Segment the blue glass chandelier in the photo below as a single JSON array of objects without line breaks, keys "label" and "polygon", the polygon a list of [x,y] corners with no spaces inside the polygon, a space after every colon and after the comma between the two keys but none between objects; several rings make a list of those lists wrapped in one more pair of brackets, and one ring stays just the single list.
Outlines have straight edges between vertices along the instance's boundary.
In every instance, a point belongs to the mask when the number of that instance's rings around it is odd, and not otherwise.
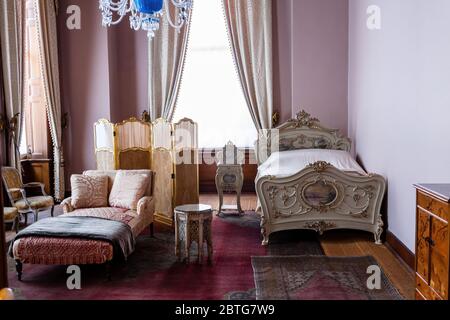
[{"label": "blue glass chandelier", "polygon": [[[193,4],[193,0],[99,0],[100,4],[100,9],[102,13],[102,25],[108,27],[119,24],[123,20],[125,16],[130,15],[130,25],[133,30],[143,30],[147,32],[149,39],[153,38],[160,25],[160,20],[163,14],[166,14],[170,25],[179,31],[189,21],[189,17]],[[170,4],[174,5],[176,13],[175,18],[172,18],[169,9]]]}]

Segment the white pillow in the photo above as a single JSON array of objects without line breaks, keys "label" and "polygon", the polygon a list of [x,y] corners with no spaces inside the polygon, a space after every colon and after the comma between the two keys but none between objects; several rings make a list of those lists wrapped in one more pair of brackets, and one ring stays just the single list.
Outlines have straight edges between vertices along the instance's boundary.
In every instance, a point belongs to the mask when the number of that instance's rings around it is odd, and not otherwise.
[{"label": "white pillow", "polygon": [[137,210],[137,205],[140,199],[144,197],[149,183],[150,183],[150,175],[142,173],[131,172],[123,171],[119,171],[115,177],[114,182],[109,198],[109,205],[112,207],[128,209],[133,210]]}]

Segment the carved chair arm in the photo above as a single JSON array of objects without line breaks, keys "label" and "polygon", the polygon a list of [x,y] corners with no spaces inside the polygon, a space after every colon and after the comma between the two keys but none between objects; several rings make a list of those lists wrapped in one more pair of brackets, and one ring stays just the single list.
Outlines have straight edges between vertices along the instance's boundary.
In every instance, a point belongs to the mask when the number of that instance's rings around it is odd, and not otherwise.
[{"label": "carved chair arm", "polygon": [[73,211],[74,211],[74,209],[71,204],[72,198],[70,197],[66,199],[61,203],[61,204],[64,213],[69,213]]}]

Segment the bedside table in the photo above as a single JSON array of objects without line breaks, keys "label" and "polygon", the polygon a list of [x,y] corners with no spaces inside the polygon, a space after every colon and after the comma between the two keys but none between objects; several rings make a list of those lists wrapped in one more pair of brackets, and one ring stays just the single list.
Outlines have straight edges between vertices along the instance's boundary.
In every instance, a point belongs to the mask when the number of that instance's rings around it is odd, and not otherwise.
[{"label": "bedside table", "polygon": [[[224,211],[232,211],[230,210],[238,211],[240,214],[244,212],[241,207],[241,201],[240,201],[244,178],[242,165],[227,165],[223,164],[218,166],[216,177],[216,187],[218,192],[219,198],[219,207],[218,216]],[[237,205],[224,205],[223,197],[224,193],[230,193],[235,192],[237,196]]]},{"label": "bedside table", "polygon": [[184,256],[186,263],[190,263],[190,255],[192,242],[197,242],[198,254],[198,261],[200,265],[203,259],[204,243],[207,243],[208,255],[208,263],[212,264],[213,258],[212,223],[213,217],[212,212],[212,208],[207,205],[197,204],[195,205],[188,205],[180,206],[175,208],[175,252],[179,261]]},{"label": "bedside table", "polygon": [[[238,211],[240,215],[244,212],[241,207],[241,201],[240,201],[244,178],[243,169],[243,164],[245,160],[244,154],[240,153],[237,147],[231,141],[216,155],[217,166],[216,179],[215,177],[216,186],[219,197],[219,205],[218,216],[225,211]],[[224,193],[236,193],[237,197],[236,205],[224,205],[223,197]]]}]

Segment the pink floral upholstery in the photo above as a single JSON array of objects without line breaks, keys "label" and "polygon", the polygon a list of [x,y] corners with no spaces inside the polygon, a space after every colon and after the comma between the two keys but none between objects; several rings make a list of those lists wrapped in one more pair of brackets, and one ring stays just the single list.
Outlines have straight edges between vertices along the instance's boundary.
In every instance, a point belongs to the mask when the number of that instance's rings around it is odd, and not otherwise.
[{"label": "pink floral upholstery", "polygon": [[[109,243],[104,241],[96,240],[75,239],[43,237],[31,237],[20,239],[14,243],[13,250],[14,258],[21,261],[22,263],[51,265],[96,264],[103,264],[113,259],[113,246]],[[130,226],[134,236],[138,236],[149,225],[153,223],[154,207],[154,199],[145,191],[146,196],[142,197],[137,204],[137,210],[133,210],[109,207],[76,209],[72,206],[72,199],[68,198],[61,203],[65,216],[90,216],[124,222]],[[107,175],[114,182],[114,172],[90,171],[89,176],[98,176]],[[149,173],[152,175],[151,171],[139,171]],[[146,190],[152,190],[150,187]]]},{"label": "pink floral upholstery", "polygon": [[[90,264],[103,264],[113,259],[113,247],[109,242],[97,240],[91,240],[72,238],[31,237],[21,239],[15,243],[14,250],[14,256],[23,263],[53,265]],[[110,208],[95,208],[93,209],[80,209],[67,214],[65,216],[89,216],[119,221],[129,224],[136,217],[132,213],[124,209]]]},{"label": "pink floral upholstery", "polygon": [[31,237],[21,239],[15,243],[14,252],[15,258],[20,260],[22,263],[33,264],[57,265],[92,264],[103,264],[113,259],[113,248],[111,244],[105,241],[77,239],[41,237]]},{"label": "pink floral upholstery", "polygon": [[73,211],[69,213],[65,214],[65,216],[86,216],[99,218],[111,220],[124,222],[125,223],[129,223],[134,217],[133,215],[129,214],[127,209],[106,207],[102,208],[80,209]]}]

